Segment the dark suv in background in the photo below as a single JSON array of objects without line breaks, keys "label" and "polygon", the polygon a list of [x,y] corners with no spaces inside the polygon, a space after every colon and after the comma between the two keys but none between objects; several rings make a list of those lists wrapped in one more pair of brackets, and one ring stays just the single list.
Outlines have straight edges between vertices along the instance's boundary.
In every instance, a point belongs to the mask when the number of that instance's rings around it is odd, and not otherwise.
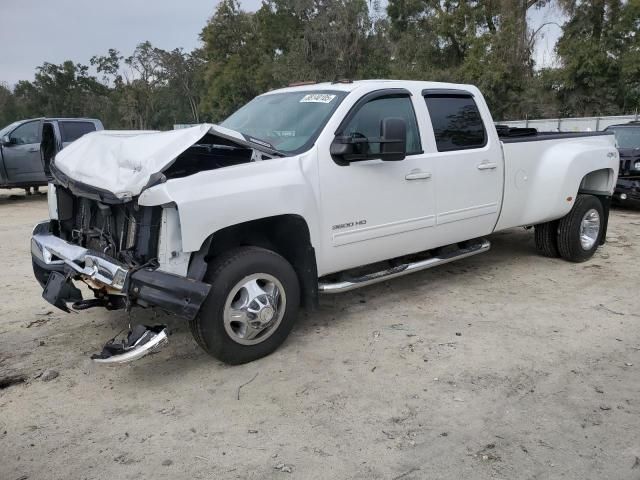
[{"label": "dark suv in background", "polygon": [[640,207],[640,121],[634,121],[626,124],[614,125],[608,127],[604,130],[614,132],[618,146],[620,157],[620,166],[619,175],[613,199],[617,204],[628,204]]}]

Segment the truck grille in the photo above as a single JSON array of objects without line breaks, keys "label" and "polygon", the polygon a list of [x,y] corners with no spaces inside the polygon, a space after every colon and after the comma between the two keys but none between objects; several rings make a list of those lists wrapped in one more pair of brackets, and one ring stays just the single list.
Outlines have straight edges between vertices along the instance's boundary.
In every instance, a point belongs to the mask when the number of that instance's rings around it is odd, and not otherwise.
[{"label": "truck grille", "polygon": [[120,204],[106,204],[93,199],[78,196],[59,186],[56,191],[57,195],[59,236],[65,240],[94,251],[102,253],[131,266],[144,264],[156,258],[158,237],[161,220],[161,207],[151,207],[139,206],[136,200]]}]

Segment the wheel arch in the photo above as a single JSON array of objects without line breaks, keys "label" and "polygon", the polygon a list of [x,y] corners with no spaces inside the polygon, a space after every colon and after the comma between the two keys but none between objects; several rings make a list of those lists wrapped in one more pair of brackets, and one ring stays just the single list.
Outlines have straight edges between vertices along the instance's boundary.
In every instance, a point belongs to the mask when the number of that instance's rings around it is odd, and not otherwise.
[{"label": "wheel arch", "polygon": [[581,180],[578,190],[578,193],[590,194],[598,196],[610,196],[616,180],[616,175],[613,169],[607,168],[587,172]]},{"label": "wheel arch", "polygon": [[602,227],[603,231],[598,245],[604,245],[606,242],[606,236],[607,232],[612,194],[613,187],[617,178],[617,174],[613,169],[605,168],[606,169],[595,170],[588,173],[582,178],[580,185],[578,189],[578,194],[591,195],[595,196],[602,203],[603,212]]},{"label": "wheel arch", "polygon": [[192,253],[189,264],[187,276],[197,280],[204,278],[209,262],[230,249],[242,246],[253,246],[262,247],[276,252],[284,257],[293,267],[299,279],[301,295],[301,303],[303,307],[316,308],[318,301],[318,280],[315,250],[312,244],[309,227],[306,221],[302,216],[295,214],[285,214],[252,220],[225,227],[213,233],[207,237],[198,251]]}]

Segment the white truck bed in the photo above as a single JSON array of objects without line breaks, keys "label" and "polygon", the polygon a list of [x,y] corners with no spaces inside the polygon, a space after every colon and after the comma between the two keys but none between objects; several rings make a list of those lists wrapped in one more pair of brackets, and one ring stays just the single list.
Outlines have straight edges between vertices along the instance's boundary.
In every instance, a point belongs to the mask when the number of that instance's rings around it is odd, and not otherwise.
[{"label": "white truck bed", "polygon": [[[505,166],[505,182],[501,213],[495,231],[518,226],[539,224],[566,215],[572,207],[576,194],[575,178],[584,178],[589,172],[588,182],[606,183],[608,191],[613,191],[616,179],[615,171],[608,169],[601,169],[599,174],[592,173],[602,167],[602,158],[610,154],[615,145],[615,137],[595,131],[594,133],[541,133],[531,137],[502,138]],[[589,185],[580,185],[580,189],[589,190]]]}]

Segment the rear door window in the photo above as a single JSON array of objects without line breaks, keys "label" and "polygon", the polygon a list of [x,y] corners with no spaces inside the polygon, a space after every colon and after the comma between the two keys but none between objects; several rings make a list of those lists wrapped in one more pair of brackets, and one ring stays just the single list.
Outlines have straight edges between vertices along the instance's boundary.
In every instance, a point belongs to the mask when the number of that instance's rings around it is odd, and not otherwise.
[{"label": "rear door window", "polygon": [[474,100],[471,95],[459,95],[436,94],[424,96],[433,127],[438,152],[478,148],[485,146],[487,142],[487,134],[480,113]]},{"label": "rear door window", "polygon": [[76,140],[87,133],[91,132],[96,131],[95,124],[91,122],[73,121],[60,121],[59,125],[62,141],[64,143],[72,142]]}]

